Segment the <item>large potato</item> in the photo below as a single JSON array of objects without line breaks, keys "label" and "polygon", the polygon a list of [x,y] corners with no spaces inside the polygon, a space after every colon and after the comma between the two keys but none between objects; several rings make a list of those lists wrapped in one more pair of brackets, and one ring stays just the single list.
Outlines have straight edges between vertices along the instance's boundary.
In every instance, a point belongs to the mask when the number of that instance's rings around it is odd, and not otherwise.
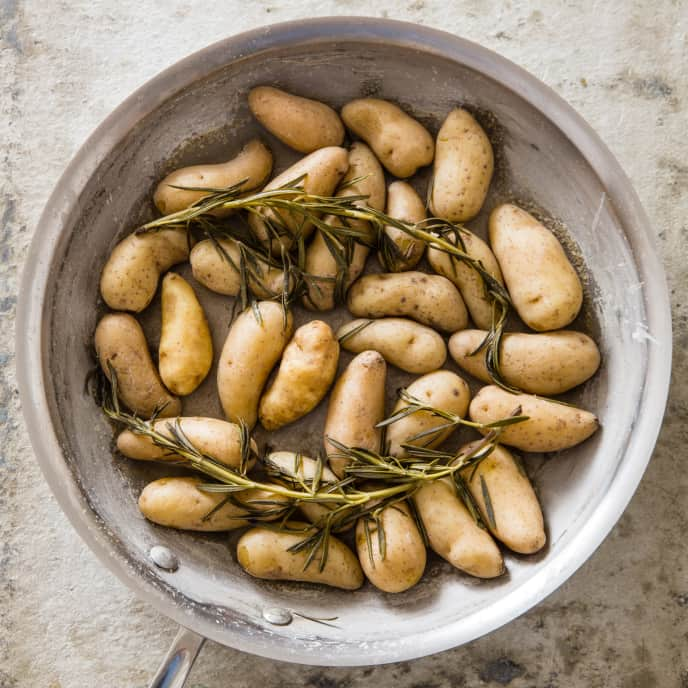
[{"label": "large potato", "polygon": [[254,528],[245,533],[237,542],[237,554],[238,562],[247,573],[260,579],[297,581],[322,584],[347,590],[355,590],[363,584],[363,573],[355,555],[345,544],[332,535],[329,539],[327,560],[323,570],[319,571],[319,558],[317,554],[308,567],[304,569],[308,555],[307,549],[294,553],[287,550],[305,539],[309,534],[307,523],[289,522],[288,526],[293,529],[304,529],[302,533],[278,532],[265,528]]},{"label": "large potato", "polygon": [[493,210],[489,219],[489,234],[492,248],[498,260],[514,306],[522,320],[532,329],[539,331],[553,330],[563,328],[574,320],[580,309],[583,297],[582,285],[577,274],[556,237],[530,214],[512,204],[503,204]]},{"label": "large potato", "polygon": [[259,411],[260,422],[266,430],[275,430],[302,417],[311,411],[322,400],[332,384],[336,373],[339,356],[339,345],[329,325],[319,320],[313,320],[297,329],[284,351],[277,375],[260,400]]},{"label": "large potato", "polygon": [[[393,272],[413,269],[422,258],[426,245],[424,241],[414,238],[406,232],[391,225],[386,225],[384,229],[385,250],[379,254],[380,263],[385,267]],[[386,214],[397,220],[414,225],[426,219],[425,204],[410,184],[402,181],[396,181],[389,185],[388,189]]]},{"label": "large potato", "polygon": [[371,274],[363,276],[352,285],[348,293],[347,304],[349,311],[355,316],[369,318],[380,318],[386,316],[405,316],[438,330],[453,332],[465,328],[468,323],[468,315],[460,293],[448,279],[435,275],[412,271],[413,272]]},{"label": "large potato", "polygon": [[[503,447],[497,446],[490,455],[480,461],[477,466],[470,466],[460,472],[481,513],[483,520],[494,536],[514,551],[523,554],[531,554],[537,552],[545,545],[546,537],[542,512],[536,495],[522,465]],[[461,448],[463,452],[468,453],[476,447],[478,443],[472,443]]]},{"label": "large potato", "polygon": [[[355,201],[357,206],[368,206],[377,210],[384,210],[386,195],[384,173],[377,159],[367,145],[356,141],[348,152],[349,168],[335,196],[342,198],[354,196],[367,196],[366,200]],[[321,231],[317,230],[313,239],[306,251],[305,270],[312,277],[302,301],[305,307],[314,310],[329,310],[335,306],[335,279],[342,269]],[[343,290],[347,289],[363,270],[370,249],[366,245],[353,241],[347,250],[342,242],[332,237],[331,241],[337,251],[346,258],[347,265],[346,273],[343,277]],[[367,235],[369,241],[374,242],[376,238],[368,222],[356,219],[346,219],[348,226]],[[343,219],[331,215],[324,218],[324,222],[333,226],[342,226]]]},{"label": "large potato", "polygon": [[[239,425],[218,419],[206,417],[180,417],[178,421],[183,435],[201,452],[234,469],[240,469],[242,460],[242,435]],[[180,461],[184,458],[155,444],[151,437],[135,433],[130,430],[124,430],[118,435],[116,443],[117,449],[128,458],[139,460],[164,461]],[[170,437],[169,425],[175,426],[175,420],[161,419],[152,422],[152,429],[166,437]],[[249,448],[253,455],[257,454],[257,446],[252,439]]]},{"label": "large potato", "polygon": [[[598,369],[600,362],[600,354],[595,342],[583,333],[571,331],[558,331],[538,334],[516,333],[505,334],[501,340],[500,353],[500,369],[505,382],[526,392],[550,396],[565,392],[589,379]],[[486,330],[465,330],[455,333],[449,340],[449,352],[459,366],[478,379],[487,383],[491,382],[485,363],[485,351],[471,355],[488,334]]]},{"label": "large potato", "polygon": [[345,105],[341,112],[341,117],[348,128],[370,146],[387,170],[396,177],[405,178],[412,176],[418,168],[431,164],[435,152],[432,137],[422,125],[396,105],[388,101],[371,98],[365,98],[352,101]]},{"label": "large potato", "polygon": [[110,365],[115,372],[119,399],[134,413],[143,418],[150,418],[155,412],[164,417],[178,416],[181,412],[181,402],[165,388],[153,363],[142,328],[133,316],[123,313],[106,314],[98,323],[95,333],[95,346],[98,360],[106,377],[111,379]]},{"label": "large potato", "polygon": [[[425,405],[462,417],[466,415],[470,399],[470,390],[466,382],[452,371],[439,370],[418,378],[408,386],[406,391]],[[414,436],[446,424],[446,420],[426,411],[417,411],[387,426],[386,439],[389,445],[389,452],[392,456],[403,457],[407,456],[407,452],[402,445],[409,444],[416,446],[438,447],[449,437],[455,428],[446,428],[436,433],[412,440]],[[393,410],[393,415],[410,405],[400,398]]]},{"label": "large potato", "polygon": [[189,259],[189,238],[185,228],[155,230],[139,234],[132,233],[115,246],[102,271],[100,282],[100,290],[105,303],[113,310],[140,312],[146,308],[154,297],[160,276],[174,265]]},{"label": "large potato", "polygon": [[[236,297],[240,292],[242,284],[241,275],[242,250],[233,238],[219,238],[214,240],[206,239],[198,242],[191,251],[189,258],[194,278],[202,285],[214,292]],[[285,291],[290,291],[293,285],[293,279],[285,276],[284,269],[257,257],[255,260],[245,260],[248,277],[248,286],[251,293],[259,299],[270,299]]]},{"label": "large potato", "polygon": [[471,575],[482,578],[492,578],[501,575],[505,569],[502,555],[498,547],[488,532],[478,525],[458,495],[453,482],[450,477],[426,483],[414,493],[413,499],[425,530],[431,549],[455,567]]},{"label": "large potato", "polygon": [[[365,350],[375,350],[382,354],[388,362],[407,372],[421,374],[431,372],[440,368],[446,360],[446,345],[441,336],[432,329],[410,320],[399,318],[385,318],[376,320],[361,319],[352,321],[339,328],[337,336],[343,348],[354,353],[359,353]],[[356,328],[363,328],[354,334]]]},{"label": "large potato", "polygon": [[[437,248],[429,247],[427,253],[427,259],[431,266],[436,272],[452,281],[459,290],[475,324],[480,328],[487,329],[491,327],[493,316],[493,306],[487,295],[485,284],[481,276],[473,267]],[[503,285],[503,277],[497,261],[489,246],[481,239],[468,230],[462,229],[461,234],[466,253],[472,258],[481,261],[484,269],[499,283]],[[459,239],[449,233],[444,238],[456,246]]]},{"label": "large potato", "polygon": [[146,485],[139,498],[139,509],[147,519],[159,525],[183,530],[204,531],[227,531],[243,527],[249,524],[246,518],[252,511],[266,511],[273,506],[265,504],[265,500],[273,500],[286,505],[284,498],[262,490],[247,490],[235,493],[232,498],[248,506],[244,508],[227,500],[227,494],[205,492],[198,487],[208,480],[196,477],[169,477],[156,480]]},{"label": "large potato", "polygon": [[162,280],[162,323],[159,347],[159,369],[162,380],[168,389],[175,394],[183,396],[192,393],[207,376],[213,361],[213,353],[212,338],[205,313],[190,284],[178,274],[168,273]]},{"label": "large potato", "polygon": [[260,321],[253,307],[248,307],[232,324],[228,333],[218,362],[217,381],[219,397],[226,417],[233,422],[243,421],[249,428],[253,427],[257,419],[260,396],[271,371],[279,359],[292,333],[293,325],[293,318],[290,312],[285,313],[281,305],[270,301],[261,301],[255,307],[260,312]]},{"label": "large potato", "polygon": [[[346,149],[339,147],[326,147],[318,150],[303,158],[273,179],[266,185],[263,191],[270,191],[291,184],[304,175],[306,176],[297,184],[308,194],[323,196],[330,196],[335,190],[338,184],[348,170],[348,155]],[[304,220],[303,215],[285,210],[267,209],[250,213],[249,224],[256,238],[276,254],[280,254],[283,248],[288,250],[292,245],[294,236],[298,234],[306,238],[313,230],[312,222]],[[280,234],[279,238],[275,236],[275,230]]]},{"label": "large potato", "polygon": [[[385,592],[392,593],[402,592],[414,586],[422,577],[426,563],[426,546],[406,502],[399,502],[383,509],[377,517],[365,516],[359,519],[356,526],[356,548],[361,566],[366,576],[374,586]],[[384,549],[380,546],[384,542]]]},{"label": "large potato", "polygon": [[428,204],[431,212],[434,216],[454,222],[465,222],[475,217],[481,209],[486,197],[494,169],[494,157],[492,147],[486,133],[470,113],[460,108],[456,108],[449,113],[437,135],[433,176],[430,186]]},{"label": "large potato", "polygon": [[[209,192],[188,190],[174,187],[208,188],[224,188],[233,186],[245,180],[241,187],[240,191],[249,191],[260,187],[268,178],[272,168],[273,160],[272,155],[268,148],[255,138],[245,145],[238,155],[226,162],[218,164],[202,164],[178,169],[167,176],[158,184],[153,199],[156,206],[163,215],[170,214],[187,208],[205,196]],[[212,213],[218,215],[226,215],[231,211],[217,209]]]},{"label": "large potato", "polygon": [[512,394],[494,385],[482,387],[469,406],[469,413],[471,420],[486,424],[508,417],[516,409],[520,407],[522,415],[529,416],[528,420],[503,428],[499,438],[500,442],[528,452],[549,452],[558,451],[572,447],[582,442],[593,434],[598,428],[598,420],[591,412],[527,394]]},{"label": "large potato", "polygon": [[341,145],[344,138],[344,127],[336,111],[322,102],[294,95],[273,87],[259,86],[250,91],[248,97],[249,107],[256,118],[267,130],[287,145],[302,153],[309,153],[324,147]]},{"label": "large potato", "polygon": [[332,470],[341,478],[344,473],[344,469],[349,462],[346,458],[333,456],[340,451],[329,442],[329,437],[349,447],[363,448],[375,452],[380,452],[381,430],[375,426],[384,419],[386,366],[383,356],[375,351],[364,351],[353,359],[334,385],[330,396],[324,430],[324,443]]}]

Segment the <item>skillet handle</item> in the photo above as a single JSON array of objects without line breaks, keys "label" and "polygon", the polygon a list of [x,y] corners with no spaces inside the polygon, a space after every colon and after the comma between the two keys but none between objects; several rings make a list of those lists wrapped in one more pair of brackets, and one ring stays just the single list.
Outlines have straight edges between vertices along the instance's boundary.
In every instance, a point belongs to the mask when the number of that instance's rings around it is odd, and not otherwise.
[{"label": "skillet handle", "polygon": [[156,674],[149,685],[149,688],[183,688],[193,664],[204,642],[205,638],[181,626],[179,631]]}]

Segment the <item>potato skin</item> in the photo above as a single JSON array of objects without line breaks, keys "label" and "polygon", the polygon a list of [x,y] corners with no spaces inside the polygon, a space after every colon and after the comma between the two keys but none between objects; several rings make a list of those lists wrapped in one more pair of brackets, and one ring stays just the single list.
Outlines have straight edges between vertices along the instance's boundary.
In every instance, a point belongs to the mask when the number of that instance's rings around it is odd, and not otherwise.
[{"label": "potato skin", "polygon": [[388,362],[407,372],[421,374],[428,373],[440,369],[446,359],[446,346],[441,336],[432,329],[408,319],[398,318],[384,318],[367,321],[370,323],[359,332],[343,339],[347,333],[366,323],[365,319],[354,320],[340,327],[336,335],[344,349],[356,353],[369,349],[379,351]]},{"label": "potato skin", "polygon": [[[394,272],[409,270],[416,266],[421,259],[425,250],[425,242],[414,238],[400,229],[387,225],[384,230],[386,242],[391,242],[394,248],[390,247],[388,255],[378,254],[379,261],[384,268]],[[387,196],[387,205],[386,214],[395,219],[414,224],[426,219],[425,204],[412,186],[406,182],[396,181],[389,185]]]},{"label": "potato skin", "polygon": [[218,363],[217,379],[218,391],[223,410],[228,420],[235,422],[243,421],[251,429],[257,421],[260,396],[271,371],[281,356],[293,330],[293,318],[291,312],[287,312],[285,324],[285,315],[281,305],[270,301],[260,301],[256,306],[260,312],[262,322],[258,322],[253,308],[249,307],[236,318],[229,330]]},{"label": "potato skin", "polygon": [[[317,195],[328,196],[332,194],[348,169],[348,155],[346,149],[339,147],[326,147],[311,153],[274,178],[264,187],[264,191],[273,190],[288,184],[305,175],[300,184],[307,193]],[[313,229],[312,223],[302,223],[301,218],[293,215],[285,210],[276,211],[269,209],[258,214],[251,213],[248,219],[249,225],[257,239],[262,243],[270,247],[273,253],[279,254],[282,247],[289,249],[293,242],[293,235],[300,231],[304,237],[308,237]],[[282,226],[285,234],[278,239],[272,237],[264,218],[270,219],[275,223]]]},{"label": "potato skin", "polygon": [[421,124],[396,105],[388,101],[372,98],[352,100],[344,106],[341,112],[341,117],[348,128],[371,147],[382,164],[391,174],[402,179],[412,176],[418,168],[431,164],[434,154],[434,143],[430,134]]},{"label": "potato skin", "polygon": [[[468,467],[460,472],[481,513],[483,520],[494,536],[512,550],[522,554],[532,554],[542,549],[546,542],[543,514],[539,502],[525,471],[507,449],[498,445],[491,454],[479,462],[477,467]],[[494,519],[493,524],[486,502],[483,485],[487,489]],[[474,442],[462,447],[462,451],[469,452],[478,444]]]},{"label": "potato skin", "polygon": [[472,115],[462,108],[456,108],[449,113],[439,131],[436,142],[434,167],[428,202],[431,213],[435,216],[454,222],[465,222],[472,219],[480,212],[488,191],[494,168],[494,157],[491,144],[485,132]]},{"label": "potato skin", "polygon": [[340,146],[344,138],[344,127],[336,111],[322,102],[294,95],[279,89],[267,86],[259,86],[250,91],[248,97],[249,107],[256,118],[267,130],[288,146],[302,153],[310,153],[318,149],[330,146]]},{"label": "potato skin", "polygon": [[192,393],[207,376],[213,361],[213,353],[212,338],[205,313],[190,284],[178,274],[168,273],[162,280],[162,324],[159,348],[159,369],[161,378],[168,389],[175,394],[182,396]]},{"label": "potato skin", "polygon": [[260,422],[266,430],[275,430],[304,416],[315,408],[327,393],[335,377],[339,356],[339,345],[329,325],[318,319],[307,323],[297,329],[284,351],[277,375],[260,400],[259,411]]},{"label": "potato skin", "polygon": [[[520,333],[510,333],[503,336],[500,349],[500,369],[504,379],[509,384],[528,393],[550,396],[563,393],[581,384],[594,375],[600,365],[600,353],[594,341],[583,333],[565,330],[538,334]],[[449,340],[449,352],[458,365],[472,375],[485,383],[490,383],[490,377],[487,371],[484,352],[471,355],[487,335],[487,330],[465,330],[455,333]]]},{"label": "potato skin", "polygon": [[560,329],[571,323],[577,315],[582,304],[583,294],[581,282],[557,238],[530,214],[512,204],[503,204],[492,211],[489,220],[489,234],[492,248],[498,260],[514,306],[522,320],[533,330],[542,331]]},{"label": "potato skin", "polygon": [[164,406],[158,415],[165,417],[179,416],[181,412],[181,402],[164,387],[151,358],[142,328],[133,316],[125,313],[112,313],[104,316],[97,325],[94,338],[97,356],[104,374],[110,380],[110,364],[116,373],[119,399],[133,412],[143,418],[149,418],[159,409]]},{"label": "potato skin", "polygon": [[139,312],[145,309],[151,302],[155,294],[160,276],[174,265],[189,259],[189,242],[186,229],[163,229],[140,234],[132,233],[115,246],[106,263],[101,274],[100,291],[104,301],[112,310]]},{"label": "potato skin", "polygon": [[471,420],[483,423],[489,423],[509,416],[519,406],[522,414],[530,419],[504,428],[499,437],[500,442],[528,452],[555,452],[572,447],[584,441],[594,433],[599,426],[597,418],[590,412],[571,406],[561,404],[527,394],[512,394],[494,385],[489,385],[481,389],[470,404],[469,413]]},{"label": "potato skin", "polygon": [[[244,517],[250,512],[232,503],[225,504],[206,519],[203,518],[225,500],[226,495],[221,493],[208,493],[197,488],[207,480],[197,477],[169,477],[156,480],[146,485],[139,498],[139,509],[146,518],[156,524],[177,529],[208,532],[229,531],[249,525]],[[281,499],[263,490],[246,490],[235,495],[238,500],[246,503],[252,500]],[[261,504],[255,504],[252,508],[262,509]]]},{"label": "potato skin", "polygon": [[[438,370],[416,379],[407,388],[408,394],[433,407],[464,417],[467,413],[470,400],[470,390],[466,382],[455,373],[445,370]],[[448,428],[432,436],[428,436],[412,441],[408,441],[417,434],[445,424],[445,420],[424,411],[418,411],[387,426],[386,440],[389,444],[389,452],[392,456],[407,457],[407,451],[402,447],[403,443],[434,448],[440,445],[451,435],[455,428]],[[396,413],[409,405],[400,398],[394,408],[392,413]]]},{"label": "potato skin", "polygon": [[350,288],[347,299],[348,310],[355,316],[369,318],[378,318],[386,316],[402,316],[410,318],[437,330],[452,332],[465,328],[468,323],[468,315],[460,293],[449,280],[441,276],[412,271],[403,273],[385,273],[365,275],[357,280]]},{"label": "potato skin", "polygon": [[[241,255],[239,245],[232,238],[218,238],[214,241],[207,239],[198,242],[191,251],[189,258],[194,278],[205,287],[214,292],[231,296],[238,296],[241,288],[241,278],[239,272],[234,266],[240,267]],[[265,261],[256,259],[260,266],[259,270],[249,267],[249,288],[253,295],[260,299],[269,299],[291,287],[292,283],[290,279],[285,286],[284,271],[280,268],[271,265]],[[220,250],[225,252],[232,262],[228,260],[216,247],[216,243],[220,245]]]},{"label": "potato skin", "polygon": [[[245,145],[235,157],[226,162],[218,164],[200,164],[176,170],[165,177],[158,185],[154,194],[154,202],[159,211],[164,215],[173,213],[185,209],[205,196],[207,192],[179,189],[172,186],[193,187],[222,188],[232,186],[246,179],[241,188],[242,191],[249,191],[260,187],[268,178],[272,169],[273,158],[269,149],[257,139],[253,139]],[[227,216],[231,211],[217,209],[212,213],[219,216]]]},{"label": "potato skin", "polygon": [[[482,329],[489,329],[492,322],[492,305],[486,294],[484,282],[479,273],[469,265],[436,248],[429,247],[427,253],[428,261],[435,272],[449,279],[459,290],[474,323]],[[462,230],[461,235],[467,254],[473,258],[481,261],[484,268],[499,284],[504,285],[503,277],[497,260],[487,243],[468,230]],[[445,238],[452,244],[457,245],[457,239],[450,235]]]},{"label": "potato skin", "polygon": [[[376,521],[367,516],[359,519],[356,526],[356,548],[361,566],[366,576],[374,586],[385,592],[392,593],[404,592],[414,586],[423,575],[426,563],[426,550],[424,542],[408,506],[405,502],[400,502],[383,509],[378,518],[383,528],[385,545],[384,558],[381,553]],[[370,536],[370,551],[366,535],[366,518]]]},{"label": "potato skin", "polygon": [[[204,417],[182,417],[178,419],[182,432],[196,448],[223,464],[236,469],[240,468],[242,459],[241,432],[238,425],[214,418]],[[129,430],[124,430],[118,435],[116,443],[117,449],[127,458],[139,460],[168,461],[179,461],[182,457],[171,453],[155,444],[150,437],[137,434]],[[175,422],[165,419],[153,421],[153,430],[169,437],[168,424]],[[257,455],[256,443],[251,439],[251,451]]]},{"label": "potato skin", "polygon": [[481,578],[492,578],[502,575],[505,570],[502,554],[490,535],[477,524],[457,494],[453,482],[449,477],[427,483],[414,493],[413,499],[424,527],[431,549],[455,567],[473,576]]},{"label": "potato skin", "polygon": [[376,452],[380,451],[381,430],[374,426],[384,419],[385,407],[385,394],[386,364],[382,355],[375,351],[364,351],[353,359],[334,385],[330,396],[324,430],[324,442],[331,468],[337,476],[341,477],[348,460],[332,456],[339,451],[328,441],[328,436],[347,446],[363,448]]},{"label": "potato skin", "polygon": [[[285,580],[318,583],[347,590],[355,590],[363,584],[363,574],[355,555],[345,544],[333,536],[330,537],[327,561],[323,571],[318,571],[318,557],[304,571],[307,555],[306,550],[295,553],[287,552],[288,548],[307,538],[307,532],[292,533],[280,532],[258,527],[247,531],[237,542],[237,554],[238,562],[247,573],[258,578],[272,580]],[[289,526],[295,529],[308,529],[309,523],[290,522]]]}]

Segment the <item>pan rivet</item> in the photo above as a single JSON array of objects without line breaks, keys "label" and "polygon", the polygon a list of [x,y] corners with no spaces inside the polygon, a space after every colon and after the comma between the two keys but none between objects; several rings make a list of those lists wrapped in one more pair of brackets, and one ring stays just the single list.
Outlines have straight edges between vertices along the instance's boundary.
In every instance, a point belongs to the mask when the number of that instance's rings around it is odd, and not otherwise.
[{"label": "pan rivet", "polygon": [[149,555],[151,559],[157,567],[169,571],[176,571],[180,565],[177,558],[167,547],[161,546],[153,546],[150,550]]},{"label": "pan rivet", "polygon": [[274,625],[283,626],[290,624],[293,619],[291,612],[286,609],[278,607],[272,607],[268,608],[265,608],[262,613],[263,618],[268,622]]}]

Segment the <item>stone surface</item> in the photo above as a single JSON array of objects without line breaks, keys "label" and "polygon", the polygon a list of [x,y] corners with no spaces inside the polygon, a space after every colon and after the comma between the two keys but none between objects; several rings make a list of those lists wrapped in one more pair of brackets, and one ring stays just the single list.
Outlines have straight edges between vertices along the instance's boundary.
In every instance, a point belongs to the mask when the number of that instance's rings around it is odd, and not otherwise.
[{"label": "stone surface", "polygon": [[565,97],[597,130],[625,167],[654,222],[672,293],[675,330],[674,381],[664,427],[651,465],[625,516],[593,558],[553,596],[514,623],[467,646],[410,663],[375,668],[327,669],[278,664],[209,644],[204,649],[188,683],[193,688],[234,688],[251,685],[332,688],[374,685],[425,688],[508,685],[512,688],[649,688],[688,687],[688,547],[683,528],[688,528],[687,474],[682,464],[687,433],[688,257],[688,149],[685,132],[688,109],[688,12],[682,0],[583,2],[377,0],[374,11],[362,0],[218,2],[143,2],[139,0],[51,2],[0,0],[0,474],[0,688],[120,686],[145,686],[176,630],[173,624],[139,601],[99,564],[74,533],[43,482],[23,428],[14,378],[14,319],[18,274],[43,204],[65,165],[91,130],[136,87],[177,59],[229,34],[272,22],[319,15],[368,14],[409,20],[445,29],[486,45],[528,69]]}]

